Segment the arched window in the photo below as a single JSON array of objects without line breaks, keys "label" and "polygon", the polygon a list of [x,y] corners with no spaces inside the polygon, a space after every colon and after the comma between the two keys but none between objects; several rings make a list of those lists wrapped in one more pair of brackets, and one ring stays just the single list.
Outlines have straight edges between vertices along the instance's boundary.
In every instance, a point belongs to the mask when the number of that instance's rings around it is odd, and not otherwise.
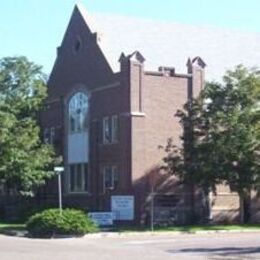
[{"label": "arched window", "polygon": [[88,127],[87,122],[88,124],[88,113],[89,107],[88,96],[82,92],[78,92],[72,96],[69,102],[69,132],[72,133],[77,133],[81,132],[86,131],[87,127]]}]

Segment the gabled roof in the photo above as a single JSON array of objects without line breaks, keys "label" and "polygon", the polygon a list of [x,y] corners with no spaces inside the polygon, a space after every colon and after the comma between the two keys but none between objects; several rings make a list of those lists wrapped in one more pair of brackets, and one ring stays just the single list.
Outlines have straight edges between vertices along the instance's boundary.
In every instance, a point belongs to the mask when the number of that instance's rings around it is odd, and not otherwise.
[{"label": "gabled roof", "polygon": [[118,60],[122,52],[128,55],[136,51],[142,54],[145,59],[145,68],[151,70],[157,70],[159,66],[163,66],[176,67],[177,72],[186,72],[185,65],[188,57],[200,57],[204,60],[194,60],[201,64],[207,62],[206,75],[206,79],[211,80],[220,80],[226,70],[230,69],[239,64],[243,64],[250,67],[256,66],[260,66],[260,33],[247,32],[243,32],[235,30],[212,27],[189,25],[174,23],[139,19],[113,15],[95,14],[89,15],[81,4],[77,6],[92,32],[97,32],[99,35],[99,44],[109,63],[115,72],[119,70],[119,65]]},{"label": "gabled roof", "polygon": [[192,63],[203,68],[207,67],[206,66],[206,63],[203,61],[201,57],[197,56],[198,57],[193,58]]}]

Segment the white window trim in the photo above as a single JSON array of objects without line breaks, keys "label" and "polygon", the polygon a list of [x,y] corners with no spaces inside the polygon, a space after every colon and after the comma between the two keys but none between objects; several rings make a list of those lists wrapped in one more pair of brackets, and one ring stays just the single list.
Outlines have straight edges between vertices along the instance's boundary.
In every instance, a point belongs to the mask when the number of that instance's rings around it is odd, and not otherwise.
[{"label": "white window trim", "polygon": [[118,124],[118,117],[117,115],[113,115],[111,118],[111,139],[112,143],[117,143],[118,141],[118,127],[119,129]]},{"label": "white window trim", "polygon": [[[89,164],[87,164],[87,172],[87,176],[85,176],[84,175],[84,164],[86,164],[87,163],[73,163],[68,165],[68,193],[73,194],[89,194],[89,189],[90,185],[89,181],[90,179],[89,168]],[[85,179],[85,182],[87,181],[87,189],[85,190],[86,189],[75,191],[71,190],[71,177],[70,168],[72,165],[77,166],[79,164],[81,165],[81,179],[82,177],[82,172]],[[76,182],[76,174],[74,174],[74,182]],[[85,178],[87,177],[87,179]],[[85,183],[84,184],[85,187]]]},{"label": "white window trim", "polygon": [[105,193],[107,189],[105,182],[106,182],[106,169],[110,168],[108,167],[110,166],[104,166],[102,167],[103,179],[103,192]]},{"label": "white window trim", "polygon": [[[102,167],[103,175],[103,191],[105,194],[107,190],[114,191],[116,189],[115,184],[115,177],[117,173],[118,175],[118,166],[116,165],[106,165]],[[111,179],[112,177],[111,183],[111,187],[106,187],[105,180],[106,182],[106,169],[110,169],[111,170],[110,174],[111,172]],[[117,177],[118,179],[118,176]]]},{"label": "white window trim", "polygon": [[[108,144],[112,141],[111,140],[107,140],[106,135],[106,130],[108,130],[109,135],[111,134],[110,131],[109,121],[109,117],[105,117],[104,116],[102,125],[103,135],[103,144]],[[112,137],[110,136],[109,136],[110,138]]]},{"label": "white window trim", "polygon": [[51,127],[50,130],[49,136],[49,140],[50,144],[54,144],[55,136],[55,127]]},{"label": "white window trim", "polygon": [[49,144],[50,142],[50,129],[48,128],[44,128],[43,139],[45,140],[43,140],[45,144]]},{"label": "white window trim", "polygon": [[[110,116],[103,117],[102,122],[102,144],[113,144],[118,143],[119,139],[119,126],[118,115],[111,115],[113,116],[108,117]],[[108,131],[108,137],[106,134]]]}]

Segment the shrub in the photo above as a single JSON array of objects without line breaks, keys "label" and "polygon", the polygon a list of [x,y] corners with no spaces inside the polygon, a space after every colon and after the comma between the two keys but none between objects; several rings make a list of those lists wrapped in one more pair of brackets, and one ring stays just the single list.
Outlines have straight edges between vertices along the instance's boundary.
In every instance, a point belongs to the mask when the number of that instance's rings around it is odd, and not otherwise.
[{"label": "shrub", "polygon": [[81,236],[87,233],[97,232],[98,230],[97,226],[93,222],[83,211],[72,209],[64,209],[61,216],[59,209],[48,209],[34,215],[30,217],[26,224],[27,229],[33,237],[52,237],[56,235],[68,235]]}]

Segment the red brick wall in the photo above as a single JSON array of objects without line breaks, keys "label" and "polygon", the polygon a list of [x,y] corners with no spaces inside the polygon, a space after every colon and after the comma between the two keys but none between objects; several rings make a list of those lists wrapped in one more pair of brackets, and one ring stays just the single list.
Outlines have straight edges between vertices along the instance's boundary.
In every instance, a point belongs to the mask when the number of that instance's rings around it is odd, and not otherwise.
[{"label": "red brick wall", "polygon": [[[172,137],[176,144],[181,145],[180,137],[182,130],[178,119],[175,115],[191,95],[197,96],[202,87],[204,79],[204,70],[196,64],[189,63],[187,75],[178,75],[173,72],[169,73],[154,73],[145,72],[143,61],[138,60],[138,55],[121,58],[121,72],[114,74],[99,47],[96,35],[91,32],[76,7],[61,46],[49,81],[49,95],[47,101],[49,108],[41,114],[41,123],[43,127],[56,127],[59,139],[58,145],[63,152],[66,166],[66,140],[67,110],[66,105],[71,95],[76,91],[80,90],[87,91],[90,95],[90,179],[91,186],[90,195],[77,195],[65,194],[65,203],[95,209],[110,210],[110,194],[130,194],[134,192],[136,196],[136,215],[139,221],[145,210],[150,189],[149,180],[154,173],[158,175],[158,168],[161,164],[164,152],[157,147],[166,145],[167,139]],[[119,143],[104,145],[101,141],[102,120],[104,116],[119,115]],[[103,181],[102,166],[108,164],[117,164],[119,168],[119,189],[115,192],[103,194]],[[182,186],[176,186],[176,179],[163,176],[156,177],[160,184],[155,187],[162,192],[166,191],[181,195],[183,199],[181,204],[183,208],[186,200],[186,207],[189,211],[188,203],[190,194],[188,189],[184,194]],[[76,53],[75,46],[76,40],[80,39],[80,49]],[[56,184],[50,184],[51,188]]]},{"label": "red brick wall", "polygon": [[[190,83],[190,75],[184,75],[168,76],[158,73],[151,73],[145,72],[143,64],[131,60],[128,64],[131,77],[129,79],[130,83],[131,125],[131,171],[133,187],[135,191],[137,205],[136,206],[137,217],[140,222],[140,217],[147,213],[147,207],[149,207],[150,180],[154,174],[158,181],[161,177],[158,173],[158,169],[162,164],[162,160],[165,155],[163,149],[159,149],[159,146],[166,146],[168,138],[173,138],[176,144],[180,144],[180,137],[182,130],[178,119],[175,115],[178,109],[181,109],[184,104],[188,99]],[[164,178],[164,188],[160,185],[155,185],[159,188],[155,192],[165,192],[180,193],[185,196],[175,184],[174,178]]]},{"label": "red brick wall", "polygon": [[182,130],[178,119],[175,115],[178,109],[181,109],[183,105],[187,100],[188,96],[188,77],[186,76],[179,77],[159,76],[149,75],[144,71],[142,66],[137,66],[134,62],[131,65],[131,85],[130,89],[131,109],[131,114],[132,147],[132,169],[133,181],[135,181],[151,169],[159,164],[160,166],[164,155],[163,150],[159,149],[159,146],[163,146],[167,144],[167,139],[172,137],[177,144],[180,144],[180,137]]},{"label": "red brick wall", "polygon": [[[118,114],[125,111],[127,104],[125,94],[125,90],[119,87],[112,88],[101,92],[91,92],[97,88],[121,82],[120,81],[118,74],[113,73],[99,46],[95,35],[89,29],[77,8],[75,9],[61,45],[59,48],[53,70],[48,83],[48,97],[46,101],[47,109],[41,113],[40,120],[42,128],[56,127],[56,134],[60,140],[58,150],[61,150],[64,158],[64,162],[66,169],[67,152],[66,148],[67,138],[66,134],[67,122],[67,103],[72,94],[78,91],[86,91],[90,93],[90,133],[92,138],[90,144],[93,148],[90,155],[93,161],[90,164],[91,169],[97,171],[96,165],[98,161],[94,159],[96,146],[95,141],[96,136],[95,129],[95,123],[97,120],[101,122],[101,117],[104,115]],[[82,205],[85,209],[89,204],[92,205],[96,199],[96,192],[102,192],[97,188],[102,186],[102,184],[97,184],[95,177],[99,172],[91,173],[91,195],[71,195],[65,194],[64,200],[72,205],[74,200],[77,205]],[[110,147],[104,147],[98,146],[101,158],[100,162],[120,160],[125,157],[126,152],[119,149],[119,145],[114,145]],[[47,193],[56,193],[55,184],[54,180],[49,184]],[[75,50],[75,44],[78,38],[80,38],[80,48],[77,53]],[[63,179],[64,189],[63,189],[66,194],[66,178]],[[124,122],[125,118],[120,118],[120,123]]]}]

